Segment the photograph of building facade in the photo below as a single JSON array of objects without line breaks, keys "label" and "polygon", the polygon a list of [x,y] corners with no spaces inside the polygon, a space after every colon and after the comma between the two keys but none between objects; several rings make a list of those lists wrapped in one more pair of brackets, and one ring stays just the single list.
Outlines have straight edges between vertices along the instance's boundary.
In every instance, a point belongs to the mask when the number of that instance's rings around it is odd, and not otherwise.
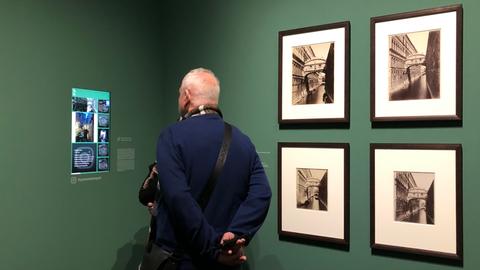
[{"label": "photograph of building facade", "polygon": [[402,171],[400,172],[394,172],[395,192],[395,220],[398,221],[426,224],[434,224],[434,182],[435,174],[426,172],[408,172]]},{"label": "photograph of building facade", "polygon": [[437,30],[412,33],[408,33],[389,36],[389,94],[390,100],[407,100],[440,98],[440,31]]},{"label": "photograph of building facade", "polygon": [[293,47],[292,50],[292,105],[311,104],[322,104],[334,102],[334,89],[333,85],[334,79],[334,42],[329,43],[324,43]]},{"label": "photograph of building facade", "polygon": [[314,210],[322,210],[327,211],[328,207],[328,194],[327,190],[328,186],[328,171],[325,169],[319,169],[297,168],[297,189],[296,193],[297,203],[297,208],[309,209]]}]

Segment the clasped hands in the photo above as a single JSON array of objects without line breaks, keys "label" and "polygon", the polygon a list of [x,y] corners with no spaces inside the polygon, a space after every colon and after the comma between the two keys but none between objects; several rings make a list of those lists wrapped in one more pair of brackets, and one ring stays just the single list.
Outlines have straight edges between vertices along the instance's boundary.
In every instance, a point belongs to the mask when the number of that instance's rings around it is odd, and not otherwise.
[{"label": "clasped hands", "polygon": [[[222,249],[222,250],[217,258],[217,261],[222,264],[230,266],[234,266],[239,265],[245,262],[247,258],[244,252],[244,247],[246,243],[246,239],[242,238],[236,239],[235,245],[226,249]],[[220,242],[221,247],[226,241],[235,239],[235,235],[231,232],[224,233]]]},{"label": "clasped hands", "polygon": [[[217,258],[217,261],[222,264],[229,266],[236,266],[244,263],[247,259],[244,249],[246,242],[246,238],[240,238],[236,240],[235,244],[230,247],[226,249],[222,249],[222,250]],[[235,234],[231,232],[225,232],[222,237],[220,241],[220,246],[223,246],[225,242],[231,240],[235,238]],[[156,203],[149,202],[147,206],[148,210],[151,215],[156,215]]]}]

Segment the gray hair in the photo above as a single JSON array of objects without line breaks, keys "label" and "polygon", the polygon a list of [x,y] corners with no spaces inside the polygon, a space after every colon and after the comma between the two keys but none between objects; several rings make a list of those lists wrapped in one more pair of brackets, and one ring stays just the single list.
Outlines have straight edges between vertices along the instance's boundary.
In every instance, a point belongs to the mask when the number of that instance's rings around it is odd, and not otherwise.
[{"label": "gray hair", "polygon": [[219,97],[220,91],[220,83],[218,79],[212,71],[204,68],[197,68],[190,71],[186,74],[182,80],[179,90],[180,94],[187,88],[191,89],[191,93],[194,98],[199,100],[208,102],[218,104]]}]

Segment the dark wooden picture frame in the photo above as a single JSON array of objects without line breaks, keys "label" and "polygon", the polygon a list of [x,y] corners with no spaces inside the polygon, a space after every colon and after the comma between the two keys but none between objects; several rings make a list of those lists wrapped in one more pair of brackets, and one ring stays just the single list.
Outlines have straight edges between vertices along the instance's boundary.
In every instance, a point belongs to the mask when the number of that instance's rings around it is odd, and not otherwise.
[{"label": "dark wooden picture frame", "polygon": [[370,19],[371,33],[371,122],[406,121],[461,121],[463,109],[462,83],[463,49],[463,13],[462,4],[376,17]]},{"label": "dark wooden picture frame", "polygon": [[279,124],[337,123],[349,123],[350,107],[350,21],[344,21],[330,24],[280,31],[278,35],[278,120]]},{"label": "dark wooden picture frame", "polygon": [[[296,241],[304,241],[341,249],[349,249],[349,168],[350,148],[348,143],[305,143],[279,142],[277,147],[278,162],[278,233],[281,239]],[[322,231],[323,222],[331,222],[336,231]],[[289,229],[284,227],[294,227],[299,224],[306,225],[308,229],[316,232],[307,232],[297,228]],[[312,224],[302,223],[302,218]],[[291,202],[283,207],[283,203]],[[336,224],[340,220],[344,224]],[[301,198],[311,198],[305,201]],[[323,208],[319,204],[323,201]],[[314,200],[319,201],[316,205]],[[302,177],[306,175],[311,178]],[[292,193],[282,193],[288,191]]]},{"label": "dark wooden picture frame", "polygon": [[[371,198],[370,202],[371,220],[371,247],[373,251],[384,251],[396,254],[410,254],[419,255],[423,258],[436,258],[456,262],[463,262],[463,242],[462,169],[462,146],[458,144],[370,144],[370,150]],[[442,246],[438,246],[438,239],[442,239]],[[417,246],[408,246],[414,241]],[[429,185],[428,192],[425,187]]]}]

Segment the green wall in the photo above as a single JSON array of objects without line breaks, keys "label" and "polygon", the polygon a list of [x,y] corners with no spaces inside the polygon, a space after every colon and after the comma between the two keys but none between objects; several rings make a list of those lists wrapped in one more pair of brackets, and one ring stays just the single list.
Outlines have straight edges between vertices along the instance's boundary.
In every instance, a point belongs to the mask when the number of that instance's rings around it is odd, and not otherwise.
[{"label": "green wall", "polygon": [[[0,203],[0,269],[21,270],[25,269],[74,270],[134,269],[141,252],[147,229],[148,215],[136,198],[139,185],[146,172],[146,165],[154,159],[154,145],[163,120],[161,108],[161,7],[153,1],[6,1],[0,0]],[[112,172],[99,175],[101,180],[70,183],[70,157],[71,87],[107,90],[111,92],[112,108]],[[117,173],[116,152],[118,148],[135,148],[137,170]],[[117,137],[131,137],[133,142],[117,142]]]},{"label": "green wall", "polygon": [[[209,67],[216,72],[222,83],[221,103],[226,119],[244,130],[252,139],[261,154],[274,194],[270,211],[266,222],[248,250],[250,269],[448,269],[461,267],[402,258],[396,258],[371,254],[370,244],[370,201],[369,144],[373,142],[412,143],[459,143],[463,144],[464,172],[464,268],[471,270],[480,268],[480,257],[478,251],[480,219],[478,210],[480,186],[476,169],[478,160],[480,123],[474,118],[480,114],[480,108],[477,104],[480,97],[476,79],[480,59],[478,51],[480,2],[475,0],[459,1],[427,1],[423,0],[389,1],[379,0],[359,1],[351,0],[321,1],[302,0],[248,1],[193,1],[171,4],[166,31],[169,41],[166,46],[165,59],[169,66],[165,71],[164,81],[165,89],[172,89],[165,99],[165,114],[170,113],[169,119],[175,115],[176,90],[181,76],[190,69],[199,66]],[[447,5],[463,3],[464,13],[464,127],[372,128],[369,118],[370,98],[370,17]],[[276,146],[278,141],[349,142],[351,147],[350,248],[348,252],[329,248],[295,243],[279,240],[277,233],[277,183]],[[279,129],[277,122],[277,105],[278,31],[341,21],[351,21],[351,120],[349,129]]]},{"label": "green wall", "polygon": [[[214,69],[222,83],[222,108],[226,118],[252,137],[264,163],[274,194],[270,211],[265,224],[247,250],[249,259],[245,269],[453,269],[461,267],[403,258],[372,255],[370,250],[369,193],[369,142],[418,143],[459,143],[463,144],[464,172],[464,269],[473,270],[480,266],[477,244],[480,240],[480,223],[477,191],[480,187],[475,169],[480,146],[478,136],[480,125],[474,118],[480,111],[475,75],[478,58],[480,1],[470,0],[453,2],[440,0],[370,1],[343,0],[329,1],[294,0],[236,1],[68,1],[0,0],[0,269],[72,269],[113,270],[134,269],[141,255],[148,219],[146,211],[137,202],[136,193],[147,164],[154,158],[154,143],[160,129],[176,118],[177,91],[180,79],[189,69],[202,66]],[[464,9],[464,119],[462,127],[372,128],[369,119],[370,17],[446,5],[462,2]],[[279,129],[277,122],[277,31],[345,20],[351,21],[351,120],[349,129]],[[346,251],[279,240],[277,233],[277,184],[276,145],[278,141],[349,142],[351,147],[350,250]],[[100,175],[100,180],[70,184],[70,92],[72,87],[110,90],[112,98],[112,172]],[[135,171],[117,172],[116,151],[123,148],[135,148]],[[119,136],[132,138],[132,142],[118,142]]]}]

